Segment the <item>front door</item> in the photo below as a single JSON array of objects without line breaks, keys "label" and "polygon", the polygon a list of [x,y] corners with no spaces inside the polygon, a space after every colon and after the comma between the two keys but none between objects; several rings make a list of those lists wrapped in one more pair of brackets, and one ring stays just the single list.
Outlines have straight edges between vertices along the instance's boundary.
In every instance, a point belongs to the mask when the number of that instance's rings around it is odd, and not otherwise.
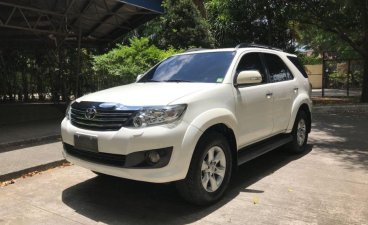
[{"label": "front door", "polygon": [[273,97],[270,84],[268,83],[266,73],[259,54],[257,53],[250,53],[243,55],[238,64],[235,76],[235,78],[240,71],[251,70],[258,70],[262,76],[262,84],[239,86],[235,88],[235,94],[237,105],[237,116],[239,124],[239,133],[240,137],[238,140],[238,146],[243,147],[259,140],[267,137],[271,134],[273,127],[272,106],[273,108]]}]

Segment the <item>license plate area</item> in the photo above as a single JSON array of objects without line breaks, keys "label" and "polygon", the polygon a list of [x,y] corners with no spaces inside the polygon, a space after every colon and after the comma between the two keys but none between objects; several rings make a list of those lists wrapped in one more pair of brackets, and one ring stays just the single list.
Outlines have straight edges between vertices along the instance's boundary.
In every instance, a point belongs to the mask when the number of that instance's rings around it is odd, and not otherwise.
[{"label": "license plate area", "polygon": [[79,134],[78,133],[74,135],[74,147],[77,149],[94,152],[98,152],[98,140],[97,136]]}]

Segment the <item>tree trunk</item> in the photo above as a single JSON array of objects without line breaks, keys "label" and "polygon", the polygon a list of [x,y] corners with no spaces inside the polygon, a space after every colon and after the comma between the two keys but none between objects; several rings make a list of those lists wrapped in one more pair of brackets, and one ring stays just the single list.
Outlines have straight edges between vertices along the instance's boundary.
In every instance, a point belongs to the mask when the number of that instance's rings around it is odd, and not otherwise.
[{"label": "tree trunk", "polygon": [[368,103],[368,58],[366,57],[363,58],[364,67],[363,76],[362,93],[361,98],[361,102]]},{"label": "tree trunk", "polygon": [[368,13],[366,9],[368,8],[368,1],[362,1],[363,4],[361,8],[363,9],[362,12],[362,19],[364,36],[363,41],[363,49],[364,53],[362,54],[364,66],[363,79],[362,89],[361,102],[368,103]]},{"label": "tree trunk", "polygon": [[207,18],[207,14],[204,3],[204,0],[193,0],[194,3],[197,7],[200,12],[202,17],[205,18]]},{"label": "tree trunk", "polygon": [[29,100],[29,82],[28,75],[26,71],[26,69],[22,69],[24,70],[21,70],[22,83],[23,93],[23,97],[24,95],[23,100],[24,102],[28,102]]}]

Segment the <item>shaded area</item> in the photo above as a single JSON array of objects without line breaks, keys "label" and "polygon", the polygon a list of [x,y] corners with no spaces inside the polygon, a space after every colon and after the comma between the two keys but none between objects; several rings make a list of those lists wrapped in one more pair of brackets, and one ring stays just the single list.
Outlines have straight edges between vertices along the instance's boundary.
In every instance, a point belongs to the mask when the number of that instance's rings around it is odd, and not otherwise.
[{"label": "shaded area", "polygon": [[17,149],[39,145],[60,141],[60,123],[65,115],[66,105],[64,104],[42,104],[33,103],[31,104],[0,104],[0,153]]},{"label": "shaded area", "polygon": [[61,42],[67,42],[76,46],[82,41],[83,46],[99,46],[116,41],[116,39],[142,24],[150,20],[164,11],[161,6],[162,0],[127,0],[123,1],[117,0],[64,0],[60,1],[50,0],[46,1],[40,0],[31,1],[21,0],[0,0],[0,37],[1,41],[0,46],[23,46],[48,44],[53,45],[55,42],[58,46]]},{"label": "shaded area", "polygon": [[[26,102],[33,101],[69,101],[70,96],[78,97],[87,92],[92,92],[96,90],[121,84],[122,79],[117,76],[113,77],[105,74],[94,74],[92,68],[92,52],[102,52],[115,45],[126,34],[141,25],[163,13],[162,0],[38,0],[0,0],[0,101],[7,102],[22,101]],[[90,74],[94,75],[92,80]]]},{"label": "shaded area", "polygon": [[127,180],[111,177],[98,177],[90,179],[64,190],[62,194],[62,201],[78,213],[95,221],[100,221],[104,223],[113,224],[127,223],[130,224],[185,224],[197,221],[215,211],[226,204],[237,196],[240,192],[257,193],[262,193],[266,190],[255,190],[248,187],[293,161],[307,154],[313,149],[310,144],[307,151],[301,155],[291,155],[282,149],[278,149],[247,163],[240,167],[234,176],[229,188],[222,200],[212,206],[202,207],[192,205],[184,201],[176,192],[174,184],[154,184]]},{"label": "shaded area", "polygon": [[[355,173],[362,168],[367,170],[368,160],[367,151],[368,141],[366,137],[368,125],[368,113],[345,113],[314,114],[313,128],[307,151],[301,155],[291,155],[281,148],[266,154],[241,166],[234,175],[230,186],[222,200],[215,204],[207,207],[194,206],[185,202],[177,193],[173,184],[152,184],[113,178],[105,179],[101,177],[93,178],[65,189],[62,194],[62,201],[78,213],[93,220],[111,224],[129,223],[142,224],[186,224],[201,220],[229,204],[233,205],[242,193],[260,194],[270,196],[275,191],[266,189],[256,189],[252,186],[294,161],[308,154],[313,157],[317,157],[315,162],[318,169],[322,161],[327,167],[332,161],[337,167],[341,167]],[[334,191],[334,196],[340,196],[341,192],[349,187],[339,188],[334,184],[334,188],[327,186],[335,183],[345,183],[341,179],[349,179],[345,177],[334,177],[330,179],[331,171],[326,171],[327,174],[314,176],[316,169],[309,168],[307,173],[302,173],[307,184],[320,186],[322,182],[326,182],[325,186],[329,190],[320,190],[324,195],[325,200],[319,200],[313,196],[304,196],[306,199],[299,203],[305,208],[309,198],[322,202],[319,204],[328,204],[323,201],[331,201],[330,210],[341,200],[328,200],[330,191]],[[363,183],[354,180],[344,184],[348,186],[355,184],[354,188],[364,188]],[[296,176],[290,169],[290,177]],[[314,147],[319,152],[311,152]],[[328,180],[324,181],[320,180],[321,176]],[[278,207],[288,208],[285,204]],[[305,211],[306,214],[314,212],[310,211]],[[291,208],[297,206],[293,203]],[[321,158],[321,161],[316,160]]]},{"label": "shaded area", "polygon": [[367,136],[368,132],[368,113],[364,112],[352,112],[354,113],[348,112],[339,112],[319,113],[313,115],[315,121],[312,125],[312,128],[315,135],[309,141],[321,150],[320,151],[324,153],[337,155],[340,160],[345,163],[342,165],[348,169],[360,168],[368,170],[368,140]]}]

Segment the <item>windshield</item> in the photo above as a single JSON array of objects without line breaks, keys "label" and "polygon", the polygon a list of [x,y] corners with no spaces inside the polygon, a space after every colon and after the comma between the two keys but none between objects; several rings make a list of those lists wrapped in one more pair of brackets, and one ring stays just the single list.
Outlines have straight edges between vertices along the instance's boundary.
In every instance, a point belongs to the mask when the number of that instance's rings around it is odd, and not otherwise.
[{"label": "windshield", "polygon": [[219,52],[197,53],[173,56],[163,61],[154,67],[149,72],[137,82],[193,82],[216,83],[222,83],[224,77],[235,54],[235,52]]}]

